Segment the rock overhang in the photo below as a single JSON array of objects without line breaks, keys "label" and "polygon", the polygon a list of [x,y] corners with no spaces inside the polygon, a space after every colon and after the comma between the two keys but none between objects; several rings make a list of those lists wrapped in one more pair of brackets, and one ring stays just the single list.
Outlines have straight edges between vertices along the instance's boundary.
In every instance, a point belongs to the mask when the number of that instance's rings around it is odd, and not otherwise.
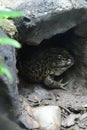
[{"label": "rock overhang", "polygon": [[48,39],[57,34],[63,33],[76,26],[86,21],[87,21],[87,2],[84,0],[82,2],[79,0],[76,2],[76,6],[73,6],[72,2],[68,0],[64,0],[60,1],[56,0],[48,0],[50,1],[44,0],[37,0],[39,1],[31,0],[25,0],[27,1],[20,0],[22,1],[18,2],[14,5],[14,9],[19,10],[17,11],[21,11],[24,13],[24,17],[20,18],[17,18],[15,21],[17,27],[19,32],[20,40],[30,45],[37,45],[41,43],[44,39]]}]

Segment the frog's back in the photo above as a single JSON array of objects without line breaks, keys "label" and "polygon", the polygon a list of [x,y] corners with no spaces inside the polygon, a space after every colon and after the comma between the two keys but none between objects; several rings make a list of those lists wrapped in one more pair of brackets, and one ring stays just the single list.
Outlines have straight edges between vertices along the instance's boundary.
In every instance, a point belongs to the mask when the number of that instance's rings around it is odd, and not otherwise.
[{"label": "frog's back", "polygon": [[[57,47],[48,47],[50,48],[45,48],[39,49],[30,56],[31,55],[25,55],[27,56],[22,59],[22,57],[18,64],[19,67],[18,68],[20,72],[21,76],[30,81],[32,81],[39,82],[45,80],[43,79],[49,75],[52,68],[52,64],[55,64],[55,68],[56,67],[58,66],[58,62],[57,59],[58,55],[64,56],[66,55],[67,57],[66,52],[64,49]],[[60,68],[61,70],[62,61],[60,63]]]},{"label": "frog's back", "polygon": [[30,55],[26,55],[26,57],[22,59],[22,57],[20,61],[20,58],[18,64],[18,69],[20,72],[21,76],[30,81],[34,81],[39,82],[43,80],[43,77],[44,79],[47,75],[47,71],[49,67],[50,62],[48,60],[50,59],[48,58],[52,56],[50,55],[49,57],[48,53],[49,55],[48,49],[46,49],[42,50],[44,49],[40,50],[40,49],[38,50],[32,54],[31,53],[31,57]]}]

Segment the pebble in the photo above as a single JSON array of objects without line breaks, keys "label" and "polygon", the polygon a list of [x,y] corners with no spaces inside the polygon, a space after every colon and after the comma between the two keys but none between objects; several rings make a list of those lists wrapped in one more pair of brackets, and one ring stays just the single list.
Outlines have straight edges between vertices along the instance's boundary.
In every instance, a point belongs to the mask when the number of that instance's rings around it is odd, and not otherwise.
[{"label": "pebble", "polygon": [[59,107],[58,106],[54,106],[51,105],[47,106],[41,106],[33,109],[33,115],[36,121],[39,123],[40,127],[41,130],[60,130],[61,124],[61,111]]}]

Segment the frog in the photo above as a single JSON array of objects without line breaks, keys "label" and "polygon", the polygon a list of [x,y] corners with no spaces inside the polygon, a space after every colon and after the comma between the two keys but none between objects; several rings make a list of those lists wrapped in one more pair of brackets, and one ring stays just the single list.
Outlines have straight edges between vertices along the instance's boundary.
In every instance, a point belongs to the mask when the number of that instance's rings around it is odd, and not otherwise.
[{"label": "frog", "polygon": [[[65,89],[65,87],[68,83],[69,82],[62,83],[63,79],[62,79],[58,81],[55,80],[55,76],[56,77],[60,76],[74,64],[74,59],[69,52],[65,49],[61,47],[59,47],[55,46],[57,47],[52,47],[44,48],[37,50],[33,53],[33,51],[31,55],[29,55],[29,54],[24,57],[23,52],[21,53],[23,53],[21,58],[19,58],[18,69],[21,77],[27,80],[27,81],[39,83],[43,83],[44,85],[49,87],[52,88],[58,88]],[[22,58],[23,57],[25,58]]]}]

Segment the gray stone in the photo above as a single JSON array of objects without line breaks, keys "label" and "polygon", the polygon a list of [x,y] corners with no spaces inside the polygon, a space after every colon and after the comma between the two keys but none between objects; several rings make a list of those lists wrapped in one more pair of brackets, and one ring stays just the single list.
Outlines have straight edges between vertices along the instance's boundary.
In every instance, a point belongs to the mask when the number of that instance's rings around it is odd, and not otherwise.
[{"label": "gray stone", "polygon": [[38,121],[40,125],[40,129],[43,130],[60,130],[61,124],[61,111],[59,107],[58,106],[54,106],[50,105],[48,106],[44,106],[38,107],[33,109],[33,113],[34,117],[36,120],[37,121]]},{"label": "gray stone", "polygon": [[[17,72],[16,67],[16,63],[15,52],[15,48],[11,47],[13,46],[5,45],[0,45],[0,55],[2,59],[3,63],[3,65],[7,66],[7,67],[10,71],[12,75],[13,79],[13,81],[14,82],[10,83],[6,75],[0,76],[0,80],[1,88],[5,89],[5,92],[7,88],[7,93],[9,96],[11,100],[14,110],[17,110],[19,107],[19,103],[20,105],[19,101],[19,97],[17,85],[18,81],[16,73]],[[0,28],[0,37],[6,37],[7,39],[7,36]]]},{"label": "gray stone", "polygon": [[[2,75],[2,77],[0,74],[0,97],[5,91],[5,94],[2,99],[0,101],[0,111],[1,113],[2,109],[4,109],[5,106],[3,102],[3,98],[5,99],[5,98],[8,99],[8,98],[6,98],[6,94],[7,96],[8,97],[9,97],[10,101],[11,101],[11,105],[8,101],[7,104],[9,104],[8,106],[12,105],[11,106],[11,109],[17,119],[21,118],[19,119],[21,119],[20,122],[21,123],[25,125],[26,128],[26,123],[28,127],[29,126],[30,120],[30,116],[26,117],[26,112],[23,108],[23,106],[20,100],[18,90],[18,81],[17,76],[16,61],[15,48],[9,45],[0,45],[0,55],[3,60],[2,64],[3,62],[3,66],[4,65],[9,69],[11,73],[13,78],[13,82],[12,83],[10,82],[9,81],[6,75]],[[0,28],[0,37],[5,37],[7,38],[8,37]],[[10,123],[12,126],[12,124],[9,120],[5,120],[4,122],[4,120],[1,116],[0,119],[3,123],[6,122]],[[16,125],[16,124],[13,123],[13,127],[15,127],[14,129],[20,129],[18,128],[16,128]],[[9,125],[7,129],[11,129],[11,125],[9,128]],[[0,128],[5,128],[2,124],[2,126]],[[10,111],[6,110],[8,114],[8,112]],[[23,119],[22,121],[23,117],[25,117],[24,120]]]},{"label": "gray stone", "polygon": [[24,130],[22,129],[14,122],[9,119],[8,118],[6,115],[2,115],[0,112],[0,129],[2,130],[6,130],[4,129],[9,130]]},{"label": "gray stone", "polygon": [[83,0],[84,1],[79,0],[75,2],[74,0],[60,0],[62,1],[56,0],[25,0],[21,0],[19,1],[14,3],[14,7],[13,8],[24,13],[24,17],[17,19],[16,20],[16,24],[18,28],[20,39],[28,44],[35,45],[39,44],[42,40],[47,39],[53,36],[54,35],[61,33],[63,33],[72,28],[85,21],[87,21],[87,1]]},{"label": "gray stone", "polygon": [[77,26],[74,30],[74,33],[78,36],[85,38],[87,38],[87,22],[82,24],[81,24]]}]

